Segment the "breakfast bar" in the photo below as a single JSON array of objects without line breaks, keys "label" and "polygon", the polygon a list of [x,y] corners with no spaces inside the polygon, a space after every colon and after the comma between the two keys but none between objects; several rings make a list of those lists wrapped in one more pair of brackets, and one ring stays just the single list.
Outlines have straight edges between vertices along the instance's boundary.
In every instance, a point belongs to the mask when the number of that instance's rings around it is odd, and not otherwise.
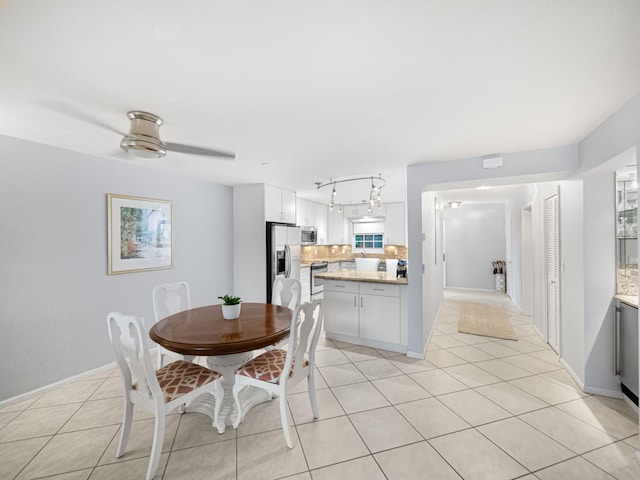
[{"label": "breakfast bar", "polygon": [[327,338],[345,342],[403,353],[407,352],[408,339],[407,326],[407,279],[396,276],[395,272],[344,270],[337,270],[316,275],[324,284],[325,331]]}]

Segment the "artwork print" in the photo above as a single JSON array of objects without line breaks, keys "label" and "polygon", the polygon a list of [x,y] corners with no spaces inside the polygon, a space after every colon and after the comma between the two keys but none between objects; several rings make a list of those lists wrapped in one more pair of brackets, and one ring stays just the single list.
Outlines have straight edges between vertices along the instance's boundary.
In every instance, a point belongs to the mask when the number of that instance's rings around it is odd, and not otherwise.
[{"label": "artwork print", "polygon": [[108,275],[166,268],[173,268],[172,241],[172,202],[161,200],[110,194],[108,195],[109,259]]}]

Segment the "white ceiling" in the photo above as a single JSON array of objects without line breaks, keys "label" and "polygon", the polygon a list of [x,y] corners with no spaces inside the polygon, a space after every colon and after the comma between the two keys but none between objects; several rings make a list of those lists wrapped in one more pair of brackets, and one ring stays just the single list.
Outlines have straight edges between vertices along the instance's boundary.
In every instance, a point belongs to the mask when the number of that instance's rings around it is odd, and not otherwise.
[{"label": "white ceiling", "polygon": [[[636,0],[405,0],[281,1],[157,0],[27,0],[0,2],[0,134],[16,137],[228,184],[264,182],[298,191],[300,197],[325,202],[331,189],[315,190],[315,181],[382,174],[387,180],[384,201],[404,199],[405,165],[568,145],[578,141],[640,91],[640,3]],[[163,117],[162,138],[167,141],[236,151],[235,161],[171,153],[156,161],[126,156],[119,148],[120,134],[128,130],[127,110],[147,110]]]}]

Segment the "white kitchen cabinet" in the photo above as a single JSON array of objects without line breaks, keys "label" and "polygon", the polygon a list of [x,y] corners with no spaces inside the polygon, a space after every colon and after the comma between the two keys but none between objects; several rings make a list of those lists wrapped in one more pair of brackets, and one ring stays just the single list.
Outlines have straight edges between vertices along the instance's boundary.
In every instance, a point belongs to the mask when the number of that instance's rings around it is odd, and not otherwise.
[{"label": "white kitchen cabinet", "polygon": [[400,312],[400,286],[394,285],[360,283],[360,288],[359,305],[360,309],[359,326],[359,337],[371,340],[394,343],[400,343],[401,337]]},{"label": "white kitchen cabinet", "polygon": [[324,283],[324,299],[323,303],[325,324],[324,328],[328,332],[355,337],[359,335],[359,313],[358,284],[355,282],[345,282],[326,280]]},{"label": "white kitchen cabinet", "polygon": [[266,221],[289,223],[296,224],[296,193],[292,192],[268,185],[264,185],[264,189],[265,213]]},{"label": "white kitchen cabinet", "polygon": [[386,209],[385,223],[384,227],[385,235],[385,244],[390,245],[405,245],[406,240],[405,239],[405,203],[390,203],[385,205]]},{"label": "white kitchen cabinet", "polygon": [[340,269],[349,270],[355,270],[355,261],[351,260],[352,261],[340,261]]},{"label": "white kitchen cabinet", "polygon": [[330,335],[344,335],[366,341],[380,342],[376,344],[393,344],[398,345],[402,343],[401,326],[402,317],[401,312],[401,286],[388,284],[331,280],[326,280],[324,284],[325,331]]},{"label": "white kitchen cabinet", "polygon": [[371,212],[368,211],[368,203],[364,203],[362,204],[344,206],[343,210],[344,214],[344,218],[350,218],[373,217],[383,217],[385,214],[385,206],[383,203],[379,209],[378,206],[371,206]]},{"label": "white kitchen cabinet", "polygon": [[337,209],[329,210],[327,207],[328,229],[327,235],[328,239],[327,244],[331,245],[348,243],[346,232],[346,224],[342,213],[338,213]]},{"label": "white kitchen cabinet", "polygon": [[315,214],[316,212],[315,207],[315,203],[302,199],[297,199],[296,204],[296,224],[300,226],[315,226]]},{"label": "white kitchen cabinet", "polygon": [[324,245],[328,244],[328,239],[327,232],[328,234],[327,215],[327,209],[326,205],[313,202],[314,211],[315,223],[317,234],[317,245]]},{"label": "white kitchen cabinet", "polygon": [[301,295],[301,303],[311,302],[310,275],[310,266],[303,266],[300,270],[300,281],[302,286]]}]

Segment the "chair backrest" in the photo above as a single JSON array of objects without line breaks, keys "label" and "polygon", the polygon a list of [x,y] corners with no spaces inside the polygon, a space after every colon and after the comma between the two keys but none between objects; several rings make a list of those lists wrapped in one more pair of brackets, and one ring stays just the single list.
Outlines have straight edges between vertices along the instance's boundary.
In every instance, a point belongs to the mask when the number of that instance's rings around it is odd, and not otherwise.
[{"label": "chair backrest", "polygon": [[162,319],[168,316],[191,308],[191,298],[189,285],[185,281],[155,286],[152,291],[153,306],[156,323]]},{"label": "chair backrest", "polygon": [[[285,364],[283,372],[290,371],[292,364],[294,369],[291,376],[295,377],[296,371],[304,367],[305,354],[308,354],[308,360],[311,367],[315,364],[314,358],[317,345],[322,328],[323,322],[323,310],[322,299],[318,299],[311,302],[300,305],[296,308],[292,316],[292,320]],[[290,376],[285,374],[283,377],[285,381]]]},{"label": "chair backrest", "polygon": [[137,381],[136,390],[146,397],[163,398],[149,352],[146,329],[142,318],[117,312],[110,312],[107,317],[109,335],[117,363],[123,375],[126,391],[130,391],[132,387],[132,373]]},{"label": "chair backrest", "polygon": [[279,277],[275,279],[273,286],[271,304],[284,306],[292,310],[294,310],[301,302],[302,285],[300,280],[292,278],[283,278]]}]

